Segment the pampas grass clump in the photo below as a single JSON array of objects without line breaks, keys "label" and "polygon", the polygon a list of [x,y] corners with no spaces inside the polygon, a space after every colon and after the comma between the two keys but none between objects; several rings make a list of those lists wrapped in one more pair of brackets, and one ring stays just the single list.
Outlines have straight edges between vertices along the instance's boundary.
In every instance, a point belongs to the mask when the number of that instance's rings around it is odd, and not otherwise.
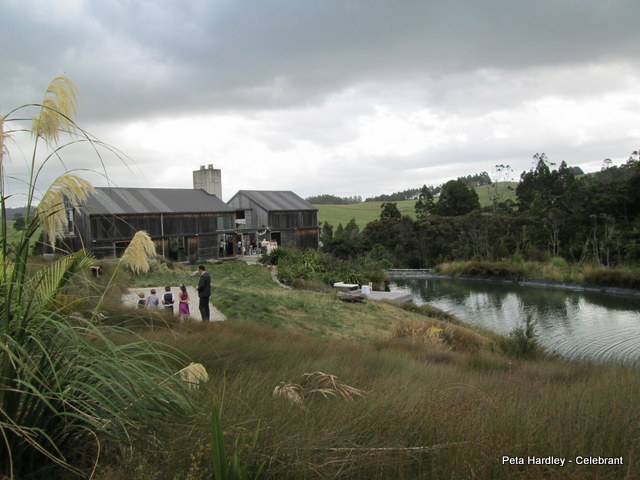
[{"label": "pampas grass clump", "polygon": [[136,233],[124,253],[120,261],[125,266],[135,274],[148,272],[150,268],[148,259],[156,257],[156,249],[155,244],[147,233],[147,232],[141,230]]},{"label": "pampas grass clump", "polygon": [[312,373],[305,373],[303,385],[309,388],[306,394],[319,394],[325,397],[330,396],[337,396],[345,400],[351,401],[358,397],[365,397],[367,392],[337,381],[337,376],[317,371]]},{"label": "pampas grass clump", "polygon": [[289,384],[282,382],[275,387],[272,395],[278,398],[282,398],[298,406],[303,407],[303,398],[318,394],[325,398],[332,397],[338,397],[348,401],[352,401],[357,397],[365,397],[367,392],[337,381],[337,376],[317,371],[312,373],[304,373],[302,385],[298,384]]}]

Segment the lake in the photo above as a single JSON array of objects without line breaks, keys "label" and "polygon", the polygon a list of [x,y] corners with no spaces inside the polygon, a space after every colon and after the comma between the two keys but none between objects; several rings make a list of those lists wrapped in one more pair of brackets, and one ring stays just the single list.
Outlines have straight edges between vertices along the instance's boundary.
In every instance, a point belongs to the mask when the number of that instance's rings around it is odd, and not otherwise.
[{"label": "lake", "polygon": [[535,322],[535,329],[539,342],[548,351],[569,359],[622,363],[629,365],[640,366],[640,297],[519,285],[514,283],[428,277],[416,278],[392,278],[391,291],[402,291],[412,295],[414,303],[418,305],[427,303],[453,314],[467,324],[480,326],[502,334],[507,334],[522,324],[529,315]]}]

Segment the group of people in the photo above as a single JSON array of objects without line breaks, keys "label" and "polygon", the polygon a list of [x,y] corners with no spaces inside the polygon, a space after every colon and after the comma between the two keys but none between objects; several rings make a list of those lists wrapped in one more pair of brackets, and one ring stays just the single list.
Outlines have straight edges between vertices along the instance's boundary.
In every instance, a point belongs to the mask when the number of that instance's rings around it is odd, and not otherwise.
[{"label": "group of people", "polygon": [[[138,308],[144,308],[155,309],[161,306],[167,311],[174,313],[174,306],[176,302],[176,298],[170,286],[164,286],[164,293],[160,299],[155,288],[150,289],[150,294],[146,299],[143,292],[139,292]],[[200,277],[197,288],[199,300],[199,309],[203,321],[210,321],[210,313],[209,302],[211,294],[211,278],[204,265],[199,265],[198,270]],[[181,320],[189,318],[190,314],[190,297],[188,293],[186,285],[182,284],[177,298],[178,304],[178,314]]]},{"label": "group of people", "polygon": [[[277,241],[269,241],[265,239],[258,241],[252,238],[253,239],[247,240],[246,239],[244,245],[241,240],[238,240],[236,246],[236,255],[259,255],[262,253],[270,253],[271,249],[277,247],[278,245]],[[229,255],[233,255],[233,244],[231,240],[226,241],[221,240],[219,244],[219,258]]]}]

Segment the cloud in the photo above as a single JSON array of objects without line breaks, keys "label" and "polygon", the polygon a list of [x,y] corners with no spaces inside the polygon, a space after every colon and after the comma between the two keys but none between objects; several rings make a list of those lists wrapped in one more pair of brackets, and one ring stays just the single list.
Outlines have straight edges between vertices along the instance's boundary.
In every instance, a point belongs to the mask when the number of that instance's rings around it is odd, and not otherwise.
[{"label": "cloud", "polygon": [[[625,0],[568,2],[446,1],[294,1],[250,2],[239,0],[150,1],[6,0],[0,6],[0,42],[11,47],[0,51],[4,73],[0,112],[40,99],[47,83],[56,75],[68,74],[82,90],[79,124],[122,151],[136,164],[130,171],[116,158],[109,173],[118,184],[190,187],[192,170],[210,162],[223,169],[223,192],[230,197],[239,188],[292,189],[304,196],[325,193],[367,196],[439,182],[458,176],[491,170],[496,163],[510,163],[516,172],[529,168],[533,153],[545,151],[551,159],[596,169],[604,158],[623,159],[638,146],[640,66],[638,62],[640,39],[635,33],[640,4]],[[66,164],[91,169],[96,163],[86,152],[70,153]]]}]

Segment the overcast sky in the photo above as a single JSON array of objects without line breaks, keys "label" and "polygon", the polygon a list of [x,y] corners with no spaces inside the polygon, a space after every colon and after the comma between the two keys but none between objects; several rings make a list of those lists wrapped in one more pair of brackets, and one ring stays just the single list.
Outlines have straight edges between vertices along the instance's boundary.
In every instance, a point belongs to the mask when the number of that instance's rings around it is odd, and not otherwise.
[{"label": "overcast sky", "polygon": [[[128,165],[105,155],[110,182],[120,186],[192,188],[192,171],[210,163],[222,170],[223,200],[227,200],[239,189],[292,190],[304,197],[321,194],[370,196],[441,183],[456,177],[485,171],[494,177],[496,164],[510,164],[515,178],[532,166],[532,155],[545,152],[552,163],[564,161],[588,171],[599,170],[605,157],[619,164],[640,148],[640,1],[634,0],[182,0],[1,0],[0,5],[0,73],[0,113],[5,114],[17,106],[41,101],[47,84],[58,75],[68,75],[81,91],[78,124],[126,155]],[[64,155],[66,168],[97,169],[101,166],[93,153],[71,148]],[[22,139],[10,144],[11,158],[4,166],[14,176],[22,176],[29,153]],[[46,183],[63,169],[54,161],[41,178]],[[104,177],[86,174],[96,187],[108,184]]]}]

